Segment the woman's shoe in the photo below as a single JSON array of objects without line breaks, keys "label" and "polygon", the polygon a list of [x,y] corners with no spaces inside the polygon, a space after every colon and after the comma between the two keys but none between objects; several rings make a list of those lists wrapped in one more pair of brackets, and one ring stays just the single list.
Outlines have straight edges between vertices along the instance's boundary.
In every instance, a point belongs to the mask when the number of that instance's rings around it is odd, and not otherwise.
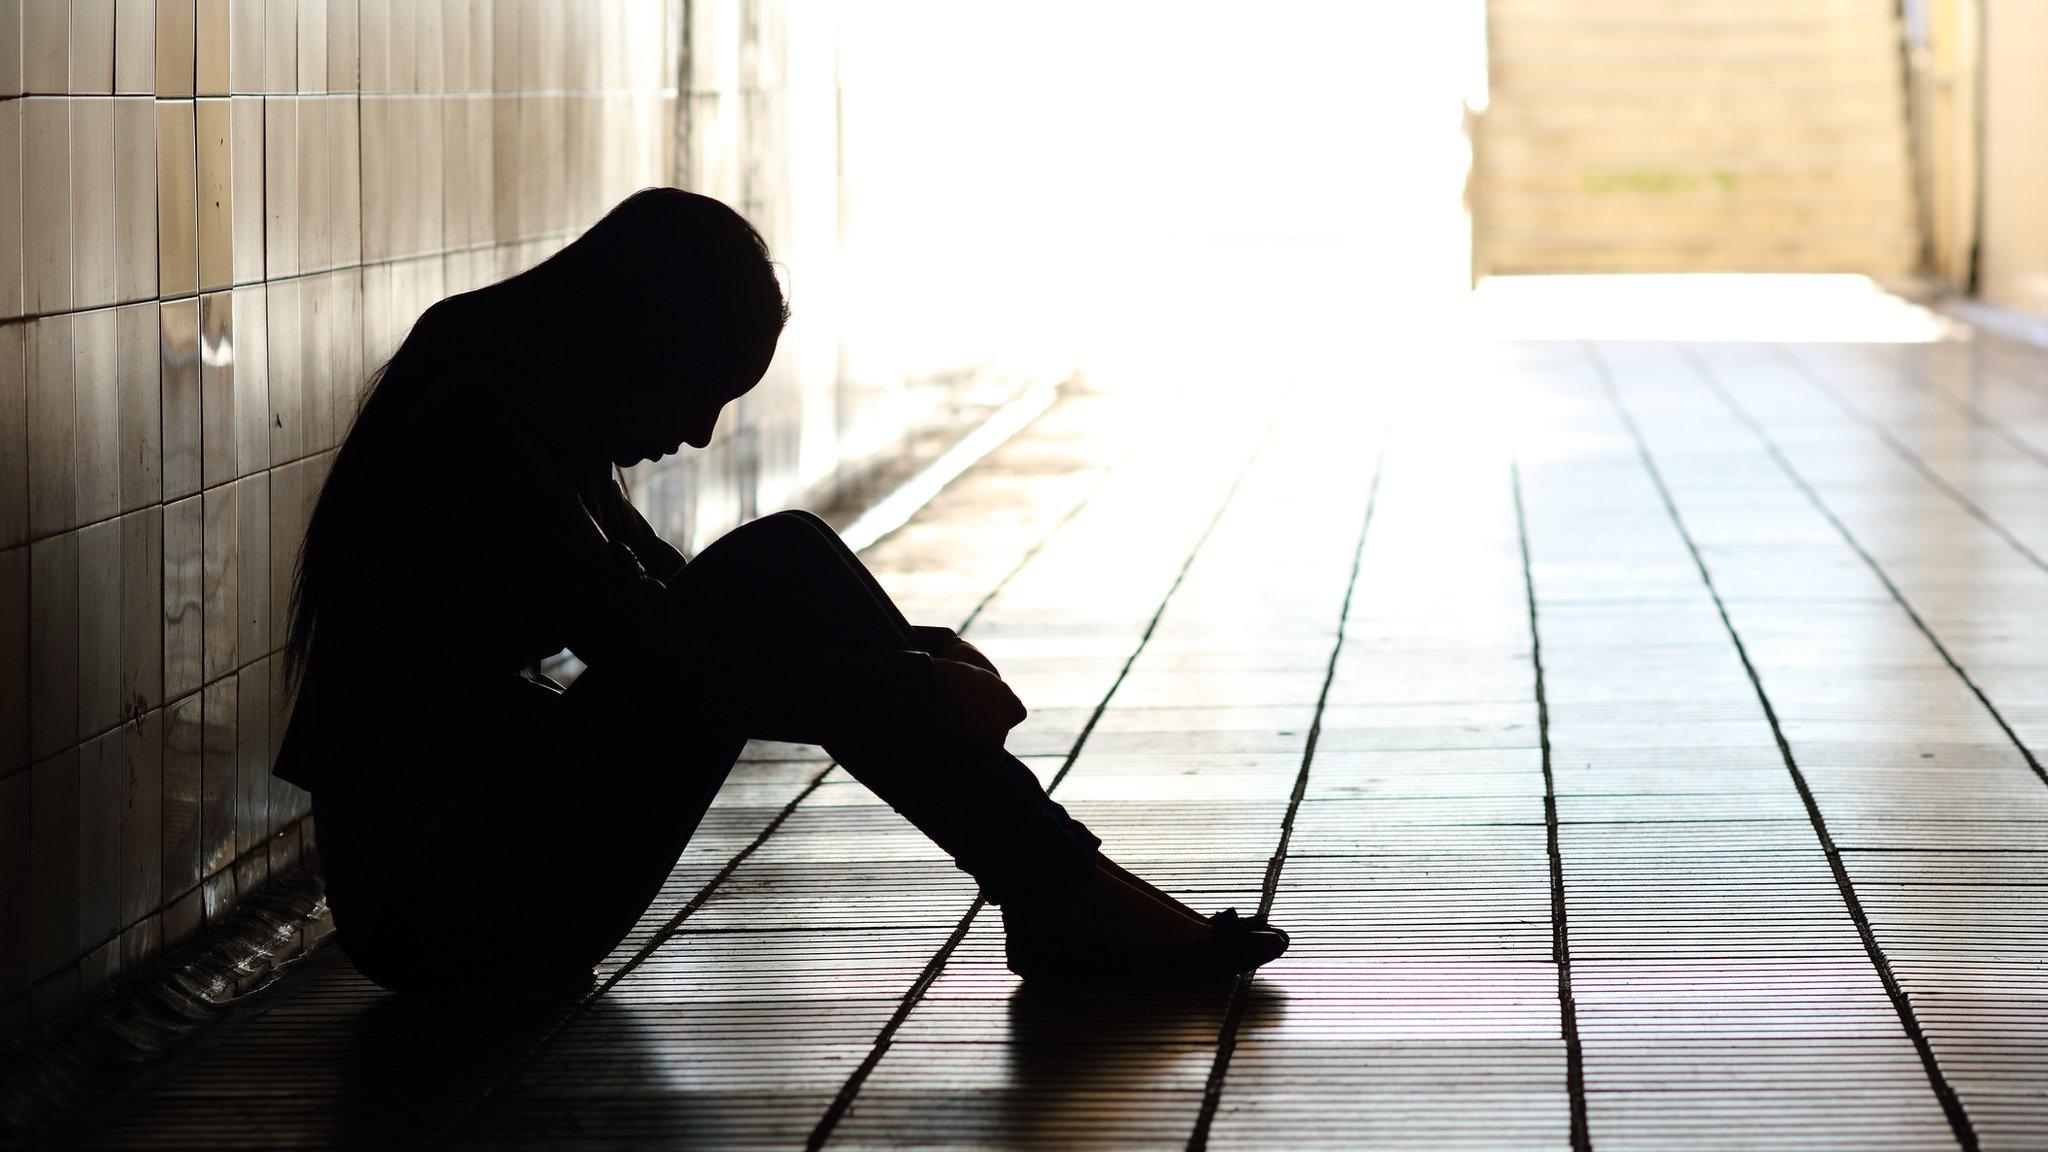
[{"label": "woman's shoe", "polygon": [[1224,982],[1254,970],[1282,954],[1290,944],[1288,933],[1269,924],[1263,916],[1241,917],[1233,908],[1208,917],[1214,931],[1210,937],[1190,944],[1160,947],[1120,947],[1094,944],[1059,935],[1014,929],[1006,917],[1006,956],[1010,970],[1028,983],[1052,985],[1164,984],[1198,984]]}]

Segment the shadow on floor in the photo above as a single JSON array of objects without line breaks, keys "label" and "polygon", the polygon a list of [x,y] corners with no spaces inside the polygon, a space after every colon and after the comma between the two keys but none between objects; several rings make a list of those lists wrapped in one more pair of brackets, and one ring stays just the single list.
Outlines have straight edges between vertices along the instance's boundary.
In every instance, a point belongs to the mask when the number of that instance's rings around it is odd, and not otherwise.
[{"label": "shadow on floor", "polygon": [[492,1085],[508,1074],[568,1016],[582,994],[524,1003],[447,1003],[389,994],[364,1008],[339,1044],[336,1064],[341,1077],[331,1131],[318,1143],[343,1147],[379,1147],[424,1146],[459,1120]]}]

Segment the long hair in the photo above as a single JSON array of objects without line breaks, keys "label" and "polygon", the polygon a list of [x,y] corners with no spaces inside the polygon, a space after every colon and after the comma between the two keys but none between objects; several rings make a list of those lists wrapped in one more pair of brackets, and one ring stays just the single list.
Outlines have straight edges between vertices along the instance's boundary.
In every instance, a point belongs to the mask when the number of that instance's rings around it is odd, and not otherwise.
[{"label": "long hair", "polygon": [[455,314],[445,301],[427,310],[389,360],[372,373],[348,433],[332,460],[299,549],[288,607],[289,620],[284,655],[287,686],[297,683],[308,666],[323,605],[331,601],[358,541],[358,513],[407,491],[378,491],[377,465],[428,451],[450,430],[436,421],[433,405],[448,396],[448,370],[478,341],[530,340],[536,331],[585,340],[606,353],[591,384],[599,387],[676,386],[672,360],[679,345],[695,368],[723,372],[745,363],[778,335],[789,316],[763,237],[745,219],[718,200],[672,188],[648,188],[627,197],[576,239],[531,269],[468,295],[469,307]]}]

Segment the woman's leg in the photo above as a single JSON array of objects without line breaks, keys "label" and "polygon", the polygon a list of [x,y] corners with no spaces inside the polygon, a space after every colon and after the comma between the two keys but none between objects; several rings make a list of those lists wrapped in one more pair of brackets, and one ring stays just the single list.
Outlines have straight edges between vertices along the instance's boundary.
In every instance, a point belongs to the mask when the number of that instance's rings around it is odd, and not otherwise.
[{"label": "woman's leg", "polygon": [[[826,749],[855,777],[945,849],[999,903],[1039,908],[1065,905],[1095,869],[1098,840],[1047,795],[1032,772],[1004,750],[938,732],[876,732],[836,740]],[[682,571],[672,588],[697,618],[732,622],[714,632],[714,644],[760,644],[837,649],[899,649],[913,646],[908,623],[861,563],[826,525],[806,513],[778,513],[742,526],[711,545]]]}]

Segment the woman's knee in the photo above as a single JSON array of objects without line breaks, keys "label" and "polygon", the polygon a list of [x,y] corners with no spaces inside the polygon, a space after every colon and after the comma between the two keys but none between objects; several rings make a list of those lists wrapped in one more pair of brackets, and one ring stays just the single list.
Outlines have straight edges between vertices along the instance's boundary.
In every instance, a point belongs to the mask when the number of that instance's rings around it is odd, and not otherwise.
[{"label": "woman's knee", "polygon": [[841,642],[904,647],[906,638],[900,615],[877,590],[830,527],[808,513],[791,511],[764,516],[732,530],[704,550],[684,568],[671,590],[681,604],[700,614],[716,609],[720,614],[747,621],[750,628],[768,632],[791,632],[813,638],[837,637]]},{"label": "woman's knee", "polygon": [[705,548],[691,563],[691,568],[702,565],[755,567],[766,565],[782,566],[801,561],[804,557],[825,554],[830,551],[826,536],[836,540],[829,527],[809,513],[791,510],[775,513],[752,520],[733,529]]}]

